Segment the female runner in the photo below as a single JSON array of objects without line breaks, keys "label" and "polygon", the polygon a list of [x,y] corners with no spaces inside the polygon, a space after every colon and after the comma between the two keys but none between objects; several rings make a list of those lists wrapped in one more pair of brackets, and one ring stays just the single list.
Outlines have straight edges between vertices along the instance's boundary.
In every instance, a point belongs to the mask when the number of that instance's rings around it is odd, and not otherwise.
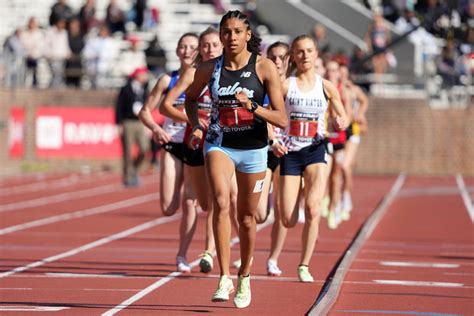
[{"label": "female runner", "polygon": [[[225,301],[229,299],[229,295],[234,289],[229,270],[230,250],[230,234],[229,197],[232,175],[236,174],[238,188],[237,203],[241,259],[242,263],[239,270],[237,291],[233,301],[237,308],[247,307],[251,302],[250,279],[250,263],[255,245],[256,233],[256,222],[255,218],[257,206],[263,186],[267,164],[267,122],[282,128],[286,127],[287,121],[284,111],[280,80],[275,65],[269,60],[258,55],[260,40],[252,31],[247,16],[238,11],[229,11],[222,18],[220,24],[220,36],[225,50],[221,57],[201,64],[197,70],[192,84],[187,91],[186,106],[187,114],[193,127],[190,143],[199,143],[203,137],[203,128],[199,122],[196,103],[202,90],[209,84],[214,103],[211,116],[211,120],[204,143],[204,151],[207,172],[213,194],[214,210],[213,224],[217,253],[221,274],[217,289],[212,298],[213,301]],[[265,91],[268,95],[271,107],[267,108],[262,107]]]},{"label": "female runner", "polygon": [[[172,72],[171,76],[165,75],[159,79],[140,113],[140,119],[153,133],[154,140],[158,143],[164,144],[160,154],[160,205],[164,216],[171,216],[179,209],[181,192],[184,181],[183,172],[184,146],[183,142],[186,125],[186,115],[182,112],[182,120],[170,116],[166,117],[163,128],[156,124],[152,117],[152,112],[163,96],[174,86],[185,69],[191,65],[196,57],[198,45],[198,36],[193,33],[186,33],[180,37],[176,50],[177,55],[180,61],[180,70]],[[181,220],[179,248],[176,260],[177,270],[181,272],[190,272],[191,268],[186,259],[186,255],[195,227],[195,202],[189,182],[185,186],[182,201],[183,216]],[[172,106],[183,112],[185,97],[182,93]],[[160,110],[161,114],[169,115],[161,105]]]},{"label": "female runner", "polygon": [[325,122],[327,111],[331,114],[337,128],[343,130],[346,126],[346,114],[342,104],[336,87],[331,83],[315,73],[315,63],[317,56],[317,49],[316,44],[310,36],[301,35],[294,40],[291,46],[292,61],[296,67],[296,72],[287,79],[283,85],[283,92],[286,97],[285,102],[287,115],[290,122],[284,133],[284,144],[288,149],[288,153],[281,158],[280,171],[280,205],[283,223],[288,228],[296,226],[298,216],[300,183],[302,178],[304,179],[304,189],[305,221],[302,236],[302,249],[300,263],[298,267],[298,277],[301,282],[314,282],[313,277],[309,271],[309,265],[317,238],[321,203],[325,189],[327,168],[325,159],[326,153],[324,139],[326,131]]}]

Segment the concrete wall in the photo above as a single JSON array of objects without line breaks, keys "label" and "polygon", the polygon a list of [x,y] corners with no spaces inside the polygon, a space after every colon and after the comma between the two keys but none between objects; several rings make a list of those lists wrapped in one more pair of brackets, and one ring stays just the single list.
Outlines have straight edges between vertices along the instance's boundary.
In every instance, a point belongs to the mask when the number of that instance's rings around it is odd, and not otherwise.
[{"label": "concrete wall", "polygon": [[[474,108],[472,104],[466,109],[434,110],[428,107],[426,101],[405,99],[401,100],[372,98],[368,113],[369,133],[362,137],[357,163],[357,172],[377,174],[397,173],[403,171],[413,174],[430,174],[443,175],[460,173],[474,177]],[[117,91],[43,90],[0,90],[0,175],[35,170],[75,170],[83,166],[89,166],[93,169],[109,168],[116,169],[120,167],[120,160],[48,159],[39,159],[35,158],[34,142],[35,138],[34,117],[36,107],[47,105],[112,107],[115,99]],[[7,138],[8,113],[11,106],[24,106],[26,110],[25,158],[21,160],[15,160],[8,157]]]}]

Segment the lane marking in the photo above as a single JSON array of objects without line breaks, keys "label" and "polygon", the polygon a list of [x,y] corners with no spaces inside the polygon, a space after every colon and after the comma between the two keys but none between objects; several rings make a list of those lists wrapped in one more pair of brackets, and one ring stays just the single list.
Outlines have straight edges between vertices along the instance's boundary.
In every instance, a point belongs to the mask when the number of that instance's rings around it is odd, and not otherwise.
[{"label": "lane marking", "polygon": [[438,287],[453,288],[464,287],[464,283],[439,282],[423,281],[419,281],[397,280],[373,280],[373,282],[377,284],[392,285],[412,286],[427,287]]},{"label": "lane marking", "polygon": [[456,177],[456,181],[458,185],[463,200],[466,208],[470,217],[471,221],[474,222],[474,211],[473,202],[472,202],[468,192],[467,191],[463,178],[461,174],[457,174]]},{"label": "lane marking", "polygon": [[46,276],[54,277],[59,278],[126,278],[129,277],[125,274],[96,274],[76,273],[62,273],[54,272],[52,273],[45,273]]},{"label": "lane marking", "polygon": [[[131,297],[122,302],[113,308],[102,314],[102,316],[110,316],[114,315],[147,295],[160,287],[165,284],[171,281],[178,276],[182,274],[181,272],[173,272],[162,278],[145,288]],[[264,228],[268,226],[274,222],[272,221],[266,221],[266,222],[257,226],[257,233]],[[240,242],[237,236],[231,240],[230,245],[231,247]],[[199,264],[200,258],[190,263],[191,268],[195,267]]]},{"label": "lane marking", "polygon": [[359,252],[364,244],[369,238],[400,191],[406,179],[406,173],[400,173],[387,195],[383,199],[381,203],[377,207],[368,218],[354,240],[346,251],[342,259],[337,267],[333,278],[328,280],[321,293],[307,313],[309,315],[327,315],[334,304],[344,281],[344,277],[352,264],[355,260]]},{"label": "lane marking", "polygon": [[70,307],[50,306],[0,306],[0,312],[12,311],[12,312],[16,311],[29,312],[54,312],[63,310],[70,309]]},{"label": "lane marking", "polygon": [[150,221],[144,223],[126,230],[100,239],[84,245],[56,255],[48,257],[14,269],[1,273],[0,274],[0,278],[3,278],[41,266],[45,264],[49,263],[75,255],[109,243],[113,241],[121,239],[156,226],[170,222],[181,218],[181,213],[168,217],[163,217]]},{"label": "lane marking", "polygon": [[17,291],[15,290],[22,291],[30,291],[34,289],[32,288],[0,288],[0,290],[13,290]]},{"label": "lane marking", "polygon": [[141,204],[155,200],[159,199],[156,192],[154,193],[145,195],[100,206],[86,209],[64,214],[52,216],[4,228],[0,229],[0,236],[19,231],[35,227],[37,227],[72,219],[76,219],[94,215],[101,214],[124,208]]},{"label": "lane marking", "polygon": [[405,311],[406,310],[349,310],[343,309],[345,310],[335,310],[335,312],[348,313],[354,313],[375,314],[384,314],[403,315],[407,315],[428,316],[463,316],[459,314],[431,312]]},{"label": "lane marking", "polygon": [[35,192],[43,190],[48,190],[59,187],[61,188],[72,185],[79,184],[86,184],[94,181],[101,180],[105,179],[107,177],[102,173],[98,173],[93,175],[84,175],[72,174],[63,178],[56,179],[47,181],[43,181],[16,186],[3,188],[0,188],[0,196],[15,194],[21,194],[31,192]]},{"label": "lane marking", "polygon": [[[10,212],[15,210],[36,207],[49,204],[63,202],[74,199],[78,199],[95,196],[102,194],[116,191],[124,188],[123,185],[118,184],[114,183],[115,184],[108,184],[79,191],[73,191],[52,195],[34,199],[24,201],[16,202],[0,205],[0,213]],[[152,179],[144,179],[143,183],[146,184],[156,182],[158,181],[153,179],[157,177],[152,177]]]},{"label": "lane marking", "polygon": [[458,264],[441,263],[419,262],[415,262],[393,261],[382,261],[381,260],[380,265],[385,266],[406,267],[413,267],[434,268],[448,268],[452,269],[454,268],[458,268],[461,266]]},{"label": "lane marking", "polygon": [[367,51],[367,44],[360,37],[346,29],[342,27],[342,26],[326,16],[320,13],[311,7],[304,3],[299,1],[292,0],[287,3],[300,10],[303,13],[311,17],[317,21],[333,31],[353,44],[358,46]]}]

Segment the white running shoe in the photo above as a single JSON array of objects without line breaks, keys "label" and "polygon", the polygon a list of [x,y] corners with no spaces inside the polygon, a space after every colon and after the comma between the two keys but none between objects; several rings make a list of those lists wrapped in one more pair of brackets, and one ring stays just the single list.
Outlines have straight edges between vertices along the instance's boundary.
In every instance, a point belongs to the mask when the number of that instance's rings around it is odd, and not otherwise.
[{"label": "white running shoe", "polygon": [[351,215],[350,216],[350,211],[344,210],[343,210],[341,214],[341,218],[343,221],[347,221],[349,220]]},{"label": "white running shoe", "polygon": [[308,266],[306,266],[300,265],[298,268],[298,277],[300,282],[310,283],[314,282],[314,279],[312,275],[310,274]]},{"label": "white running shoe", "polygon": [[233,283],[229,275],[224,275],[220,277],[220,278],[216,292],[213,294],[212,298],[212,302],[224,302],[229,300],[229,295],[234,292],[234,288]]},{"label": "white running shoe", "polygon": [[351,195],[349,191],[344,191],[343,194],[342,203],[342,207],[343,211],[351,212],[353,208],[353,205]]},{"label": "white running shoe", "polygon": [[[232,264],[234,268],[239,269],[240,269],[242,262],[241,263],[241,258],[237,259],[239,260],[232,261],[234,262]],[[254,264],[253,263],[253,256],[250,261],[250,265]]]},{"label": "white running shoe", "polygon": [[190,273],[191,271],[191,267],[186,260],[186,258],[181,256],[177,256],[176,259],[176,263],[177,271],[184,273]]},{"label": "white running shoe", "polygon": [[303,208],[299,208],[298,217],[298,223],[305,223],[305,210]]},{"label": "white running shoe", "polygon": [[267,263],[267,275],[272,276],[279,276],[283,273],[282,272],[277,265],[277,262],[273,260],[268,260]]},{"label": "white running shoe", "polygon": [[329,206],[330,200],[329,196],[325,196],[322,201],[321,210],[321,217],[326,218],[328,217],[329,213]]},{"label": "white running shoe", "polygon": [[251,299],[250,278],[250,276],[244,277],[239,275],[238,278],[238,284],[236,294],[234,298],[234,305],[238,308],[244,308],[250,305]]},{"label": "white running shoe", "polygon": [[341,203],[338,203],[337,207],[336,205],[335,214],[335,218],[337,225],[340,225],[342,221],[342,215],[341,217],[342,209]]}]

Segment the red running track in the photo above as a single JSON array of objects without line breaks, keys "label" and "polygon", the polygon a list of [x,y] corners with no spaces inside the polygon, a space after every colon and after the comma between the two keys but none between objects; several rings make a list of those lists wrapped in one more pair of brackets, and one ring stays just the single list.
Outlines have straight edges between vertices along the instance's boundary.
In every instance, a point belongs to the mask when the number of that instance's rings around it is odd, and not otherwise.
[{"label": "red running track", "polygon": [[[474,315],[474,237],[473,222],[468,213],[469,206],[463,202],[458,184],[455,178],[417,178],[409,177],[403,187],[370,238],[366,242],[347,274],[336,304],[332,308],[331,315]],[[470,194],[471,211],[474,185],[473,179],[463,179]]]},{"label": "red running track", "polygon": [[[177,235],[180,214],[166,219],[159,212],[157,175],[149,174],[144,179],[144,185],[137,189],[125,189],[120,186],[119,176],[112,174],[73,175],[55,175],[1,181],[0,189],[16,191],[0,197],[0,314],[14,313],[38,315],[39,311],[53,315],[96,315],[113,311],[127,315],[188,314],[192,312],[209,312],[221,314],[270,315],[281,314],[302,315],[311,307],[332,270],[364,222],[393,184],[395,177],[358,176],[355,180],[354,209],[351,221],[343,224],[335,231],[328,230],[324,221],[321,222],[320,237],[310,269],[317,278],[314,284],[297,283],[296,270],[300,255],[301,224],[290,231],[279,264],[284,274],[277,278],[266,276],[265,265],[270,242],[270,225],[262,226],[259,232],[252,272],[252,288],[253,300],[251,306],[244,310],[236,310],[231,302],[215,304],[209,301],[217,283],[218,269],[207,275],[198,272],[198,267],[191,274],[181,275],[175,272],[174,262],[178,242]],[[197,259],[204,246],[204,214],[200,214],[198,226],[188,257],[192,261]],[[234,259],[239,257],[237,244],[231,253]],[[148,293],[142,291],[153,286]],[[117,308],[123,301],[128,303]]]}]

